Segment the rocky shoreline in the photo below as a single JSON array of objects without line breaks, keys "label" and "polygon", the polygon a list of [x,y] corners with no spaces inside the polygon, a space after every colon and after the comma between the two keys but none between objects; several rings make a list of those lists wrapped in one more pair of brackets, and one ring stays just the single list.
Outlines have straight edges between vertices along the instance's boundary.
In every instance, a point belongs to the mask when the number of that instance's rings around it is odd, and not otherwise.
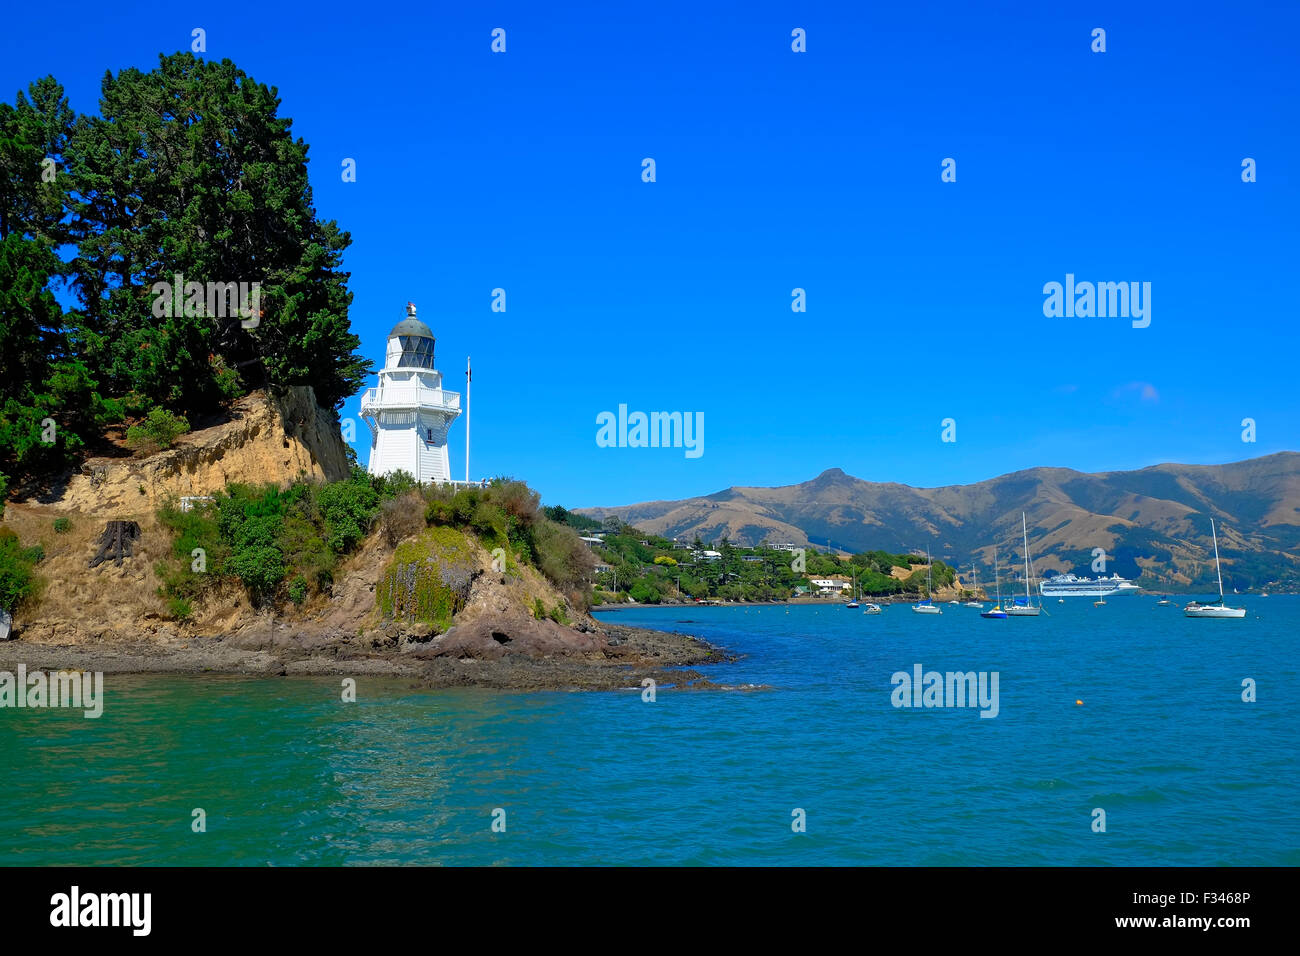
[{"label": "rocky shoreline", "polygon": [[116,674],[216,674],[258,676],[370,676],[406,679],[419,688],[475,687],[516,691],[640,689],[642,679],[651,678],[659,688],[717,688],[692,666],[735,661],[735,655],[688,635],[604,623],[604,638],[587,652],[546,654],[504,652],[498,656],[461,656],[444,644],[456,630],[429,641],[408,637],[386,641],[360,637],[328,642],[285,630],[256,640],[245,633],[229,637],[198,637],[132,643],[52,644],[13,641],[0,644],[0,670],[15,671],[20,663],[29,670],[78,670]]}]

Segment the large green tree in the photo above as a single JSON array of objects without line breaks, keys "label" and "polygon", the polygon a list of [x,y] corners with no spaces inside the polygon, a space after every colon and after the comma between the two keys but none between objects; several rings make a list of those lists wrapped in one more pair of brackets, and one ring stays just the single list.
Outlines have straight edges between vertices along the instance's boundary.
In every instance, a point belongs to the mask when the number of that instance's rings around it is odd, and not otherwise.
[{"label": "large green tree", "polygon": [[68,236],[68,176],[63,172],[64,152],[75,120],[61,86],[49,76],[19,92],[14,105],[0,102],[0,351],[4,371],[0,378],[0,471],[26,472],[61,463],[110,412],[101,401],[86,365],[76,355],[64,325],[64,313],[53,295],[53,287],[66,276],[67,267],[54,251]]},{"label": "large green tree", "polygon": [[[360,341],[350,330],[347,313],[351,301],[340,259],[351,238],[334,223],[317,218],[307,177],[307,145],[290,134],[291,120],[280,116],[277,91],[248,77],[230,61],[206,62],[187,53],[164,56],[152,72],[129,69],[103,77],[99,117],[82,117],[68,145],[68,161],[73,187],[74,283],[84,306],[75,316],[78,339],[103,388],[189,413],[204,413],[239,391],[235,371],[247,387],[311,384],[322,407],[336,407],[363,383],[371,364],[354,353]],[[187,283],[261,283],[259,325],[249,329],[238,314],[157,314],[155,285],[180,274]]]},{"label": "large green tree", "polygon": [[[160,405],[201,417],[252,387],[311,384],[322,407],[336,408],[362,385],[372,366],[355,353],[360,343],[347,322],[350,300],[341,258],[351,239],[333,222],[318,219],[307,177],[307,145],[292,136],[275,89],[254,81],[228,61],[208,63],[187,53],[163,57],[151,72],[129,69],[102,79],[100,115],[77,117],[54,77],[41,78],[0,108],[0,442],[0,473],[25,474],[59,466],[108,422]],[[187,283],[259,284],[256,323],[230,303],[224,315],[209,314],[209,297],[200,294],[197,307],[159,309],[157,282],[174,283],[177,274]]]}]

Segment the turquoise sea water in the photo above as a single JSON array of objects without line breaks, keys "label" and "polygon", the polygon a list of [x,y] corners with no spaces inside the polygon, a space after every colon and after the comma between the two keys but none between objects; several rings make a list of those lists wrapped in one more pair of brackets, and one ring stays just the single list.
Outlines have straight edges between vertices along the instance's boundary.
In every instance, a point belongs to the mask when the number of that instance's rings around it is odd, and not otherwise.
[{"label": "turquoise sea water", "polygon": [[[351,864],[930,864],[1300,865],[1300,724],[1300,597],[1245,598],[1251,616],[1241,621],[1194,621],[1148,597],[1125,596],[1097,609],[1085,598],[1048,606],[1049,617],[986,622],[975,610],[945,606],[941,617],[923,617],[897,605],[874,617],[839,607],[649,608],[617,612],[611,620],[697,633],[747,657],[704,669],[719,683],[770,685],[761,691],[660,691],[652,704],[637,692],[512,694],[477,691],[412,691],[402,683],[359,678],[357,703],[340,701],[340,678],[105,677],[105,713],[96,721],[66,711],[0,710],[0,864],[346,865]],[[891,675],[920,663],[926,670],[999,671],[999,716],[980,719],[978,709],[901,709],[891,706]],[[192,809],[206,810],[207,833],[191,832]],[[1257,702],[1241,701],[1243,678],[1257,681]],[[1093,808],[1105,809],[1107,832],[1092,833]],[[794,809],[806,811],[807,833],[791,832]],[[505,809],[505,833],[491,832],[493,809]]]}]

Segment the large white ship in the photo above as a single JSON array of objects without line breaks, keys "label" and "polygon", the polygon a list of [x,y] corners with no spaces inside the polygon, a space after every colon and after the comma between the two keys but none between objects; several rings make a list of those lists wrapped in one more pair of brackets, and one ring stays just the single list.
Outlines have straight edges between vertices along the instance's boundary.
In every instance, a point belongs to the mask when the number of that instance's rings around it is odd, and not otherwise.
[{"label": "large white ship", "polygon": [[1045,597],[1104,597],[1141,590],[1139,586],[1115,574],[1108,577],[1087,578],[1069,574],[1062,574],[1040,581],[1040,594]]}]

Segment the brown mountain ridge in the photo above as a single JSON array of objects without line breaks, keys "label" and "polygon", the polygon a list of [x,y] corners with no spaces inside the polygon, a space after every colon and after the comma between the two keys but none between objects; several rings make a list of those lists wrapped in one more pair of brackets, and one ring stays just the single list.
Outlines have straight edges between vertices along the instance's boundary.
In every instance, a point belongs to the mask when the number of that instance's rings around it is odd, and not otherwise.
[{"label": "brown mountain ridge", "polygon": [[1038,574],[1069,570],[1092,575],[1095,548],[1106,550],[1106,571],[1141,580],[1146,588],[1206,588],[1215,580],[1209,518],[1217,524],[1226,587],[1289,587],[1300,583],[1300,453],[1284,452],[1222,465],[1162,464],[1131,471],[1084,473],[1065,468],[1037,467],[966,485],[923,488],[861,480],[834,467],[803,483],[776,487],[734,487],[703,497],[577,510],[598,520],[613,516],[652,534],[716,542],[725,537],[736,546],[786,542],[847,550],[932,551],[935,557],[962,568],[976,562],[983,579],[992,573],[995,546],[1004,569],[1022,562],[1020,514],[1026,512],[1031,556]]}]

